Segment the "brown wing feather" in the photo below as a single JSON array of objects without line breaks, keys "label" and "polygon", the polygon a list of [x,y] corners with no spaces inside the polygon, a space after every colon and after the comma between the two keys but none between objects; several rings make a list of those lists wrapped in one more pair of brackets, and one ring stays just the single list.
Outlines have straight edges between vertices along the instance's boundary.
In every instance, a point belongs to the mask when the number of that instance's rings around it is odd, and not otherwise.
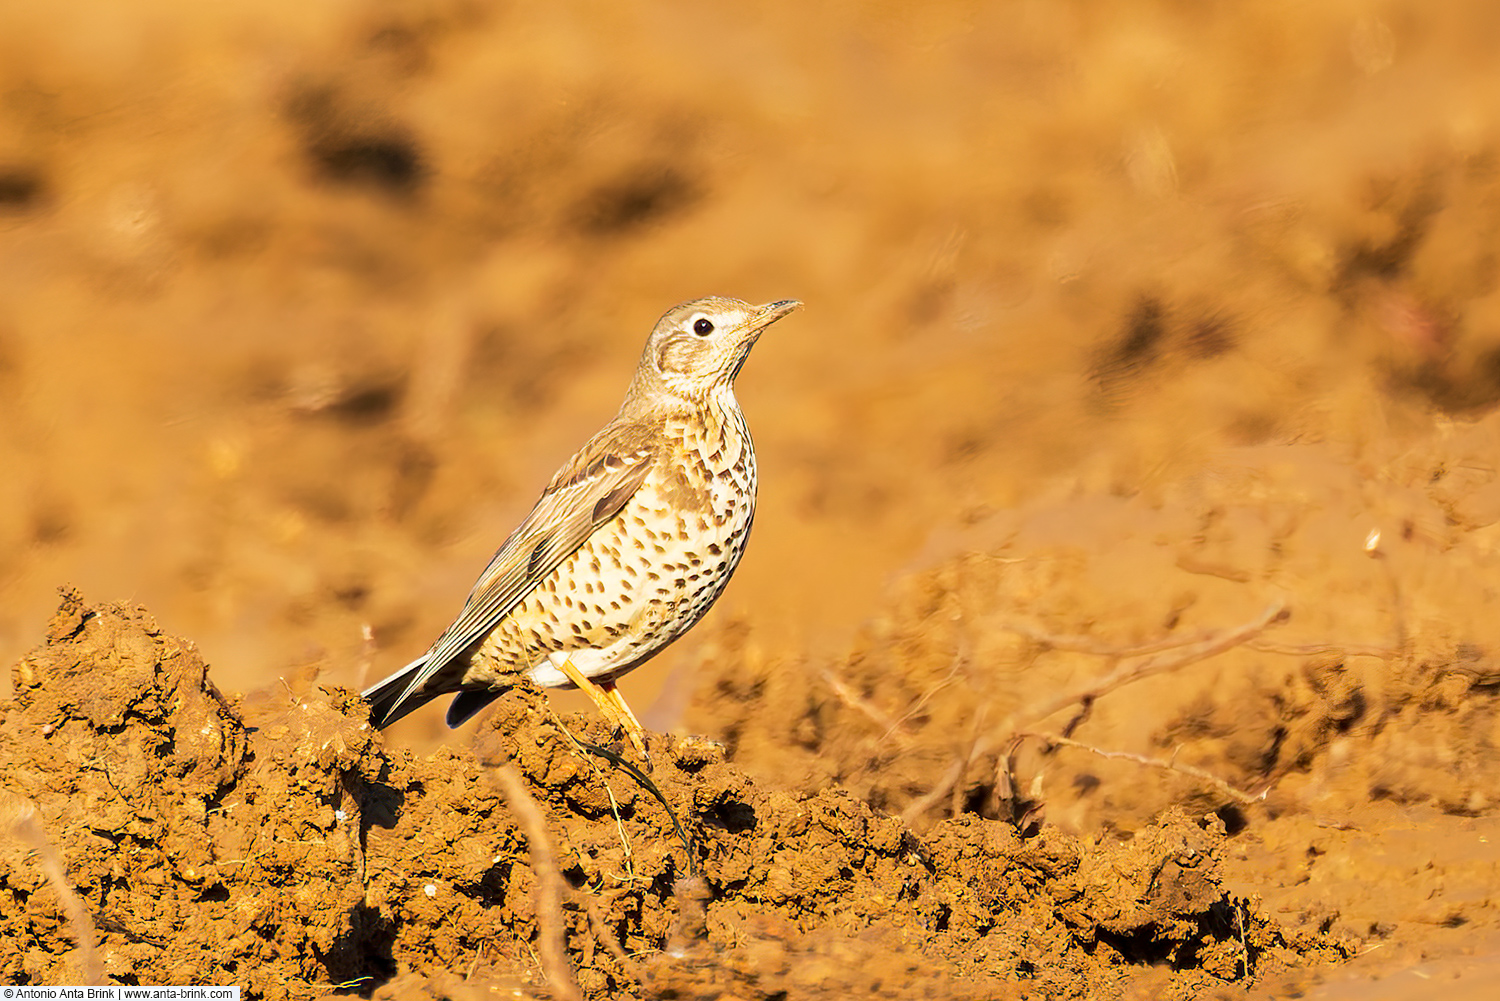
[{"label": "brown wing feather", "polygon": [[617,419],[592,438],[554,477],[528,516],[500,547],[470,593],[459,616],[434,643],[421,670],[416,672],[397,703],[418,692],[433,675],[488,634],[526,595],[584,543],[599,526],[616,516],[643,482],[655,460],[660,434],[656,426]]}]

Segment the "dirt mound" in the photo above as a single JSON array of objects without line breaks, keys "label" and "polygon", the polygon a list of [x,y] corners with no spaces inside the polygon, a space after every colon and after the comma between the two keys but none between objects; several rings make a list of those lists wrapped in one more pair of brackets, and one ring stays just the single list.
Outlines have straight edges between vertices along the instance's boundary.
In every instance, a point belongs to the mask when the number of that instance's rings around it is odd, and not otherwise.
[{"label": "dirt mound", "polygon": [[1231,825],[1300,810],[1357,810],[1372,801],[1433,805],[1449,813],[1476,815],[1500,801],[1500,780],[1492,767],[1500,731],[1500,632],[1488,583],[1500,575],[1493,456],[1500,439],[1500,416],[1357,457],[1327,444],[1230,451],[1203,474],[1164,485],[1151,496],[1075,495],[996,515],[969,528],[956,556],[905,579],[847,656],[823,663],[760,656],[747,630],[722,631],[690,718],[693,728],[726,735],[734,761],[761,778],[819,788],[836,784],[913,821],[970,813],[1016,820],[1045,802],[1050,818],[1072,831],[1136,827],[1176,804],[1198,813],[1222,809]]},{"label": "dirt mound", "polygon": [[[382,996],[442,993],[455,974],[468,983],[540,984],[548,934],[560,933],[587,996],[762,997],[1092,996],[1159,979],[1165,996],[1185,996],[1343,954],[1331,938],[1283,933],[1253,902],[1225,891],[1222,829],[1176,813],[1124,840],[1084,839],[1050,828],[1025,839],[1011,825],[966,815],[917,834],[842,789],[805,790],[755,783],[711,743],[659,738],[650,777],[672,810],[575,740],[604,740],[592,718],[555,718],[534,691],[503,699],[472,751],[444,750],[427,757],[383,751],[358,699],[346,692],[280,690],[253,700],[225,699],[190,644],[164,635],[141,608],[89,605],[67,592],[43,645],[15,666],[16,699],[0,709],[0,776],[16,817],[33,810],[46,844],[7,843],[0,922],[0,977],[15,983],[76,982],[89,948],[112,983],[236,983],[272,999],[380,986]],[[66,878],[50,880],[39,858],[60,857]],[[69,920],[69,898],[77,898],[93,922]]]},{"label": "dirt mound", "polygon": [[1500,928],[1500,824],[1494,815],[1500,784],[1493,763],[1500,754],[1500,625],[1493,615],[1493,582],[1500,573],[1494,463],[1500,416],[1354,451],[1319,443],[1228,451],[1202,474],[1159,485],[1151,495],[1123,497],[1080,491],[977,521],[951,543],[961,553],[905,578],[847,655],[823,660],[767,655],[748,627],[719,630],[689,719],[692,727],[724,735],[732,759],[757,779],[815,789],[843,788],[931,834],[960,817],[995,818],[1027,827],[1045,821],[1072,833],[1149,831],[1164,811],[1217,816],[1231,833],[1229,872],[1238,892],[1262,894],[1285,929],[1336,932],[1371,958],[1396,966],[1492,948]]},{"label": "dirt mound", "polygon": [[15,665],[16,698],[0,708],[0,780],[7,795],[28,803],[67,872],[66,887],[51,886],[22,846],[7,842],[0,975],[13,983],[83,983],[74,958],[79,931],[63,919],[58,892],[78,893],[96,928],[100,983],[237,983],[270,997],[287,996],[286,983],[316,984],[362,963],[350,920],[361,905],[360,777],[375,743],[350,696],[277,701],[247,726],[243,707],[219,694],[193,645],[165,635],[142,610],[118,606],[88,607],[70,591],[49,626],[47,643]]}]

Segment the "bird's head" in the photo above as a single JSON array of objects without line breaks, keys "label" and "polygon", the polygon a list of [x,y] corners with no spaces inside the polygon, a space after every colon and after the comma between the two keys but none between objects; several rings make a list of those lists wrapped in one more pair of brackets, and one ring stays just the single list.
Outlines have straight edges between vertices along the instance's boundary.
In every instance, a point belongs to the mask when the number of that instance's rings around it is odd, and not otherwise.
[{"label": "bird's head", "polygon": [[631,399],[672,397],[700,406],[717,389],[731,385],[763,329],[801,306],[797,300],[785,300],[757,306],[732,298],[710,297],[684,302],[665,313],[657,323],[647,343],[632,388]]}]

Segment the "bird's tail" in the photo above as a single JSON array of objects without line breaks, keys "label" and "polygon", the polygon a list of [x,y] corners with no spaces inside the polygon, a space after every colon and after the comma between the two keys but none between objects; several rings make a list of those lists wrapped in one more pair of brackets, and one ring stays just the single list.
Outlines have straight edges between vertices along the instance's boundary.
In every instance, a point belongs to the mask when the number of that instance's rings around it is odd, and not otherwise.
[{"label": "bird's tail", "polygon": [[361,695],[371,706],[371,721],[378,729],[383,729],[433,699],[438,693],[417,690],[408,693],[407,689],[426,666],[427,656],[423,655],[380,682],[364,691]]},{"label": "bird's tail", "polygon": [[478,691],[466,691],[458,693],[451,704],[446,716],[448,728],[455,729],[500,697],[508,688]]}]

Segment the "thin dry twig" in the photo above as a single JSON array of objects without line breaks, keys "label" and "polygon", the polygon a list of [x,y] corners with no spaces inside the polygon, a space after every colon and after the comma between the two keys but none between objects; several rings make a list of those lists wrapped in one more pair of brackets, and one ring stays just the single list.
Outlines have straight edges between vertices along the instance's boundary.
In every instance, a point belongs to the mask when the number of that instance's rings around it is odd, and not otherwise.
[{"label": "thin dry twig", "polygon": [[823,669],[819,674],[842,703],[865,716],[885,731],[887,736],[894,736],[900,746],[904,749],[910,746],[910,737],[900,729],[899,721],[895,721],[872,703],[858,695],[846,682],[830,669]]},{"label": "thin dry twig", "polygon": [[971,745],[970,753],[955,759],[939,781],[923,796],[909,804],[902,813],[903,822],[908,826],[913,825],[917,819],[948,796],[962,778],[973,758],[987,754],[994,744],[987,739],[977,747]]},{"label": "thin dry twig", "polygon": [[1122,666],[1104,677],[1091,680],[1018,715],[1015,721],[1014,730],[1023,729],[1071,705],[1094,700],[1125,685],[1153,675],[1170,672],[1203,660],[1242,644],[1264,630],[1284,614],[1286,606],[1279,600],[1273,602],[1255,619],[1241,626],[1219,632],[1169,655],[1154,656],[1142,661]]},{"label": "thin dry twig", "polygon": [[900,736],[904,745],[909,746],[911,739],[909,734],[905,731],[904,724],[920,712],[923,707],[939,692],[952,683],[968,665],[969,659],[968,642],[961,641],[954,654],[953,660],[946,675],[924,691],[902,714],[893,721],[890,727],[881,737],[879,743],[882,744],[893,736]]},{"label": "thin dry twig", "polygon": [[955,654],[947,674],[922,693],[898,717],[894,718],[854,691],[848,683],[834,671],[826,668],[820,671],[820,676],[843,704],[866,717],[882,730],[877,746],[893,740],[901,750],[909,750],[915,741],[903,725],[918,713],[940,691],[954,681],[968,662],[967,646],[962,644]]},{"label": "thin dry twig", "polygon": [[1201,630],[1196,633],[1162,638],[1128,646],[1114,646],[1101,642],[1098,638],[1079,634],[1059,634],[1048,631],[1038,625],[1017,620],[1000,623],[1000,629],[1020,635],[1054,649],[1119,659],[1148,655],[1213,640],[1220,634],[1215,630]]},{"label": "thin dry twig", "polygon": [[[1110,657],[1117,660],[1151,651],[1159,655],[1123,665],[1104,677],[1091,680],[1036,706],[1024,709],[1009,719],[1006,724],[973,743],[953,763],[934,787],[902,811],[902,819],[910,825],[951,794],[963,777],[972,761],[985,757],[1007,743],[1013,744],[1036,723],[1071,705],[1088,705],[1098,698],[1123,686],[1150,676],[1176,670],[1246,643],[1285,616],[1285,604],[1276,599],[1255,619],[1238,627],[1199,635],[1185,644],[1177,641],[1145,644],[1119,649],[1101,648],[1091,639],[1079,637],[1035,637],[1050,643],[1056,640],[1077,643],[1071,648],[1088,647],[1088,652]],[[1200,777],[1218,784],[1223,781],[1204,772]],[[1090,745],[1077,744],[1085,749],[1094,750]],[[1152,759],[1143,759],[1141,763],[1150,764]],[[1059,736],[1059,742],[1071,739]]]},{"label": "thin dry twig", "polygon": [[[985,739],[984,726],[984,720],[988,713],[988,705],[981,705],[975,716],[973,728],[973,738],[970,742],[968,754],[964,757],[960,774],[967,771],[978,755]],[[950,804],[950,816],[956,818],[961,815],[963,802],[960,787],[955,783],[952,793]]]},{"label": "thin dry twig", "polygon": [[621,943],[611,934],[607,923],[600,911],[594,896],[585,894],[583,897],[590,926],[595,938],[620,965],[627,977],[637,982],[641,980],[642,972],[640,966],[625,950]]},{"label": "thin dry twig", "polygon": [[1323,654],[1340,654],[1346,656],[1367,656],[1382,659],[1390,659],[1396,656],[1399,652],[1396,648],[1371,645],[1328,642],[1305,644],[1281,644],[1255,638],[1245,644],[1248,648],[1263,652],[1293,656],[1315,656]]},{"label": "thin dry twig", "polygon": [[538,930],[539,961],[544,974],[556,998],[562,1001],[583,1001],[583,996],[577,983],[567,956],[561,903],[564,885],[541,810],[526,788],[519,771],[510,763],[495,766],[494,773],[500,787],[527,838],[532,869],[536,877],[535,902]]},{"label": "thin dry twig", "polygon": [[65,868],[59,855],[50,842],[37,819],[34,805],[26,800],[4,805],[4,812],[10,814],[9,832],[20,841],[30,846],[45,876],[58,895],[78,946],[80,983],[94,985],[104,983],[104,971],[98,957],[95,926],[84,904],[67,880]]},{"label": "thin dry twig", "polygon": [[1205,782],[1224,794],[1244,805],[1250,805],[1264,800],[1271,786],[1257,794],[1250,793],[1236,787],[1219,777],[1201,768],[1171,759],[1163,759],[1129,752],[1105,750],[1062,735],[1048,732],[1028,731],[1016,734],[1017,739],[1033,739],[1059,746],[1069,747],[1087,751],[1102,758],[1127,761],[1144,766],[1181,773]]}]

